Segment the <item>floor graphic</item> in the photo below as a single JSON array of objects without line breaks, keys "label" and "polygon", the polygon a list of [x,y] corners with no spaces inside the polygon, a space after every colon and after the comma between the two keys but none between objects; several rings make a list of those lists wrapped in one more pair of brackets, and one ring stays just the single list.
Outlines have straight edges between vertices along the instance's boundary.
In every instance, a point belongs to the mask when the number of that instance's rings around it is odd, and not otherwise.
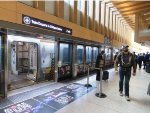
[{"label": "floor graphic", "polygon": [[54,90],[50,92],[43,94],[32,99],[27,100],[17,104],[12,105],[2,109],[0,109],[0,113],[53,113],[65,106],[72,102],[78,98],[86,94],[94,89],[94,87],[87,88],[83,85],[76,83],[72,83],[74,84],[70,84],[59,89]]},{"label": "floor graphic", "polygon": [[43,104],[40,102],[36,101],[32,99],[29,99],[29,100],[16,104],[12,105],[1,110],[0,109],[0,113],[54,113],[56,110]]}]

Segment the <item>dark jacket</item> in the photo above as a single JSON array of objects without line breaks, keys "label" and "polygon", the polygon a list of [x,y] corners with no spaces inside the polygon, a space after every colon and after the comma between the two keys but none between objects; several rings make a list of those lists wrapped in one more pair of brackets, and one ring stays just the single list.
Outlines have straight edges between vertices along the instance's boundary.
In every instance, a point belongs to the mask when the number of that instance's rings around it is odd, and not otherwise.
[{"label": "dark jacket", "polygon": [[131,55],[133,54],[129,52],[128,54],[120,53],[117,57],[115,61],[115,67],[119,66],[117,65],[120,64],[120,67],[123,68],[131,68],[133,65],[133,69],[135,73],[136,71],[136,63],[133,55]]},{"label": "dark jacket", "polygon": [[[104,60],[101,54],[100,53],[97,57],[96,62],[95,68],[96,66],[96,68],[100,68],[100,60]],[[100,72],[101,71],[97,70],[96,80],[99,81],[100,81]]]},{"label": "dark jacket", "polygon": [[143,59],[144,61],[144,56],[140,56],[142,55],[138,56],[138,63],[142,63]]}]

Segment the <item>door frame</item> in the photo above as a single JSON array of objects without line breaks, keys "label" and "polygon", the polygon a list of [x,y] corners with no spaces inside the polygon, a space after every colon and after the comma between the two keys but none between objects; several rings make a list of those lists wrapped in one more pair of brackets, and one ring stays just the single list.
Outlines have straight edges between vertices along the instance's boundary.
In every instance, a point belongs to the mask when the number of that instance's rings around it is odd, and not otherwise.
[{"label": "door frame", "polygon": [[[37,39],[33,37],[27,37],[22,35],[14,34],[9,35],[9,32],[7,35],[7,51],[6,49],[7,53],[6,52],[7,56],[7,60],[6,71],[7,72],[5,76],[7,76],[6,83],[7,86],[9,86],[11,82],[10,80],[11,68],[11,57],[10,59],[11,55],[11,43],[16,42],[22,42],[33,43],[37,44],[37,75],[35,83],[36,82],[37,82],[40,76],[40,71],[41,67],[40,69],[41,65],[40,58],[41,58],[40,53],[40,39]],[[10,37],[13,36],[12,38]]]}]

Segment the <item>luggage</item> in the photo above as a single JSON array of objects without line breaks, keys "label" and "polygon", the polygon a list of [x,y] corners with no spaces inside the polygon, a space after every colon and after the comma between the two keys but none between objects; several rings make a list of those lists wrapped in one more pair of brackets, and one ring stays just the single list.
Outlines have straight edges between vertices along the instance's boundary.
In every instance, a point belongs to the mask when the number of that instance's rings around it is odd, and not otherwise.
[{"label": "luggage", "polygon": [[146,72],[149,73],[150,73],[150,63],[146,63]]},{"label": "luggage", "polygon": [[149,82],[148,91],[147,89],[147,94],[150,95],[150,84]]},{"label": "luggage", "polygon": [[103,75],[102,80],[108,80],[109,78],[109,72],[107,71],[103,71]]}]

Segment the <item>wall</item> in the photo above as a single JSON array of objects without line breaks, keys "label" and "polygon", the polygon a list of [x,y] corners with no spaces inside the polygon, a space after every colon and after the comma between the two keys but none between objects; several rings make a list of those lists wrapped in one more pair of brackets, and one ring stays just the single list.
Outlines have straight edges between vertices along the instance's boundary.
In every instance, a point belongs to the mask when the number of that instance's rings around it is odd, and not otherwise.
[{"label": "wall", "polygon": [[49,14],[37,9],[33,8],[21,3],[14,1],[9,2],[11,1],[7,2],[0,2],[0,11],[1,17],[0,15],[0,20],[6,21],[18,24],[22,24],[22,14],[28,15],[33,17],[41,19],[49,22],[58,24],[62,26],[71,28],[73,31],[73,32],[72,36],[77,37],[84,39],[85,39],[89,40],[103,43],[103,35],[97,33],[91,30],[89,30],[83,27],[79,26],[76,24],[66,21],[65,20],[52,15],[49,15]]}]

